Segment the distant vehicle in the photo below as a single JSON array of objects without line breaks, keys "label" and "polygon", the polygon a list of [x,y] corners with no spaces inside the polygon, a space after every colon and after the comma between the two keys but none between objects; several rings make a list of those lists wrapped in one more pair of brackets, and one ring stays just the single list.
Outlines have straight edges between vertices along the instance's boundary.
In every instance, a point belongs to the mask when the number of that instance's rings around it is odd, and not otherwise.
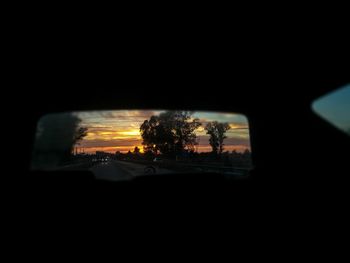
[{"label": "distant vehicle", "polygon": [[109,160],[109,158],[107,157],[102,157],[100,158],[93,158],[92,161],[93,163],[102,162],[108,162]]}]

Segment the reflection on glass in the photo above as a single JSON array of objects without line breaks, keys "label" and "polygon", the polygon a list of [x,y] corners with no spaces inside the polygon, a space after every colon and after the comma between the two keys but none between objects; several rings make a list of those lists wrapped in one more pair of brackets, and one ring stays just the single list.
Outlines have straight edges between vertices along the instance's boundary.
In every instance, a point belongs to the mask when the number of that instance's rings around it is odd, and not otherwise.
[{"label": "reflection on glass", "polygon": [[339,129],[349,134],[350,136],[350,84],[322,97],[314,102],[312,106],[314,111],[326,120]]},{"label": "reflection on glass", "polygon": [[33,153],[32,164],[32,170],[89,170],[93,172],[97,179],[114,180],[126,180],[149,174],[196,173],[223,173],[227,175],[238,176],[246,175],[252,166],[248,122],[245,116],[231,113],[152,110],[120,110],[114,111],[77,112],[46,115],[39,121]]}]

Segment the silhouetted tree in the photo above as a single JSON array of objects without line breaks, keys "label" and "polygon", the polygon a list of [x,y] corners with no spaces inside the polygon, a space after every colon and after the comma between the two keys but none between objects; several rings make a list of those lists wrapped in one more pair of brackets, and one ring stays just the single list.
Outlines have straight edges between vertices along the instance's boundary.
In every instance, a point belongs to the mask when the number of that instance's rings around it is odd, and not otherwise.
[{"label": "silhouetted tree", "polygon": [[134,156],[133,155],[130,150],[129,150],[126,155],[128,159],[130,159]]},{"label": "silhouetted tree", "polygon": [[33,161],[37,167],[42,167],[46,166],[51,168],[69,159],[71,155],[74,145],[79,143],[87,134],[88,129],[84,127],[80,127],[81,119],[74,115],[69,113],[65,113],[61,114],[55,114],[44,116],[40,121],[38,125],[33,155]]},{"label": "silhouetted tree", "polygon": [[230,127],[228,123],[219,123],[215,121],[214,122],[210,122],[206,125],[205,129],[210,136],[209,140],[209,144],[210,144],[212,148],[212,152],[216,154],[220,154],[223,152],[224,140],[224,139],[228,137],[225,136],[226,131],[230,129]]},{"label": "silhouetted tree", "polygon": [[231,153],[233,157],[236,157],[240,154],[235,150],[233,150],[232,153]]},{"label": "silhouetted tree", "polygon": [[[84,139],[83,138],[87,136],[88,128],[86,127],[79,127],[76,131],[74,137],[73,142],[74,140],[74,144],[80,144],[80,141]],[[81,121],[80,119],[79,122]]]},{"label": "silhouetted tree", "polygon": [[123,155],[122,154],[120,151],[116,151],[115,156],[116,159],[119,160],[121,159]]},{"label": "silhouetted tree", "polygon": [[144,153],[144,158],[147,160],[152,160],[157,156],[150,150],[146,151]]},{"label": "silhouetted tree", "polygon": [[157,155],[158,151],[164,154],[182,152],[186,149],[193,150],[196,143],[196,136],[195,131],[201,124],[198,119],[191,119],[192,112],[184,111],[169,111],[162,113],[158,116],[151,116],[150,120],[145,120],[143,124],[140,127],[140,132],[143,139],[143,143],[145,151],[151,151]]},{"label": "silhouetted tree", "polygon": [[243,154],[243,155],[248,156],[250,156],[251,153],[249,149],[246,149]]},{"label": "silhouetted tree", "polygon": [[133,153],[135,154],[139,154],[140,153],[140,149],[136,146],[134,149]]}]

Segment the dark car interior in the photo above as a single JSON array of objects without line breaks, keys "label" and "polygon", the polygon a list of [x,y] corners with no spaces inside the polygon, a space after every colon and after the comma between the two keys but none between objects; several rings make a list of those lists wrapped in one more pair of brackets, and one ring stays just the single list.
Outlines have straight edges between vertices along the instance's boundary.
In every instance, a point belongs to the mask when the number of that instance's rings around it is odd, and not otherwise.
[{"label": "dark car interior", "polygon": [[216,174],[175,175],[167,176],[153,175],[130,182],[98,182],[89,173],[79,172],[35,172],[27,170],[19,183],[24,191],[37,194],[41,192],[52,195],[68,191],[76,193],[82,191],[87,195],[96,191],[117,195],[146,194],[150,195],[162,194],[175,199],[179,196],[179,192],[186,193],[192,197],[196,195],[206,196],[217,192],[216,198],[226,195],[242,195],[251,199],[281,195],[299,199],[300,194],[316,193],[321,194],[336,187],[345,187],[341,182],[345,180],[348,169],[349,151],[349,136],[335,128],[312,111],[311,104],[317,98],[350,82],[342,74],[316,75],[305,76],[297,72],[288,74],[278,71],[268,74],[251,71],[239,76],[232,75],[227,71],[197,72],[184,72],[180,69],[171,73],[162,71],[149,72],[142,74],[133,72],[123,76],[123,81],[116,76],[111,77],[106,74],[52,72],[45,72],[45,78],[36,84],[42,88],[34,92],[34,100],[26,113],[26,126],[30,128],[26,134],[27,145],[23,167],[29,167],[31,152],[37,122],[45,113],[78,110],[128,109],[138,108],[145,109],[155,108],[223,111],[244,113],[249,119],[253,163],[254,168],[248,177],[242,180],[229,180]]},{"label": "dark car interior", "polygon": [[[152,12],[132,1],[129,8],[102,6],[85,2],[78,5],[58,3],[53,6],[32,3],[25,5],[17,3],[13,9],[4,9],[3,57],[10,57],[4,61],[1,103],[3,107],[1,118],[3,164],[1,172],[3,250],[9,259],[20,258],[79,260],[96,255],[99,261],[108,255],[113,260],[138,256],[142,261],[159,258],[162,262],[177,258],[182,261],[202,257],[207,261],[216,261],[221,257],[280,261],[293,260],[346,258],[348,254],[349,213],[350,133],[339,129],[315,112],[313,106],[316,100],[350,84],[348,8],[319,3],[310,5],[254,3],[235,3],[231,6],[197,3],[195,7],[174,3],[168,8],[164,5],[146,3]],[[97,180],[90,171],[40,171],[31,169],[39,119],[48,114],[81,111],[100,111],[105,110],[178,110],[224,112],[242,114],[248,118],[253,169],[243,178],[233,178],[214,173],[151,174],[126,181]],[[342,120],[349,128],[350,111]]]},{"label": "dark car interior", "polygon": [[[93,52],[81,41],[66,42],[62,39],[47,38],[41,45],[30,45],[23,54],[24,62],[21,66],[25,69],[20,82],[27,87],[17,99],[23,117],[17,130],[21,143],[21,158],[16,158],[15,165],[21,172],[11,177],[13,189],[20,200],[42,203],[52,199],[58,202],[79,196],[82,200],[100,199],[111,200],[145,201],[150,199],[165,203],[181,201],[185,203],[195,200],[203,204],[213,200],[227,202],[275,203],[282,200],[291,202],[298,201],[304,204],[316,200],[318,205],[328,203],[330,197],[334,200],[345,200],[348,194],[347,185],[350,139],[349,135],[337,129],[312,111],[313,101],[326,94],[350,83],[346,59],[334,53],[330,56],[313,52],[310,46],[283,52],[271,43],[263,43],[255,48],[251,42],[230,49],[228,45],[217,49],[217,53],[206,53],[204,48],[196,45],[164,44],[139,46],[136,42],[130,41],[117,49],[100,47],[98,52]],[[240,180],[231,180],[216,174],[201,174],[161,176],[157,174],[129,182],[116,182],[96,181],[89,172],[42,172],[29,170],[37,122],[44,114],[71,111],[102,110],[118,110],[123,109],[177,109],[233,112],[243,114],[249,119],[252,158],[254,167],[247,178]],[[39,35],[27,37],[41,39]]]},{"label": "dark car interior", "polygon": [[[97,4],[81,3],[77,7],[56,2],[54,7],[46,4],[18,4],[12,9],[4,9],[3,57],[10,57],[4,63],[2,93],[2,158],[1,185],[4,252],[12,259],[16,257],[71,260],[96,255],[99,261],[107,255],[118,260],[124,254],[128,260],[136,255],[143,261],[148,257],[163,261],[181,257],[181,261],[202,256],[209,262],[225,256],[232,259],[240,255],[245,259],[311,260],[328,256],[330,260],[349,255],[347,246],[349,219],[350,136],[313,111],[314,101],[350,83],[348,9],[320,3],[311,5],[250,3],[244,8],[240,2],[230,6],[197,3],[193,8],[173,2],[169,8],[164,5],[146,3],[151,12],[133,2],[129,8],[103,6],[99,9]],[[166,176],[157,173],[121,182],[97,180],[90,171],[31,171],[38,121],[47,114],[80,111],[129,110],[176,110],[225,112],[243,114],[248,118],[253,168],[245,178],[235,179],[216,173],[173,174]]]}]

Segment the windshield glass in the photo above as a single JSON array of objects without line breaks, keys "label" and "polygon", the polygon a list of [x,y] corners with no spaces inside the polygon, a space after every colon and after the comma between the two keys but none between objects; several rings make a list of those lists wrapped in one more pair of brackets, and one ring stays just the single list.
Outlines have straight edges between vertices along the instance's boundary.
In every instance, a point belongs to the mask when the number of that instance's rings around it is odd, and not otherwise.
[{"label": "windshield glass", "polygon": [[115,180],[126,180],[149,174],[190,173],[222,173],[233,176],[245,176],[252,167],[248,120],[244,115],[231,113],[192,111],[142,110],[119,110],[115,111],[97,111],[50,114],[41,118],[38,124],[32,159],[32,170],[88,170],[94,173],[96,179]]}]

